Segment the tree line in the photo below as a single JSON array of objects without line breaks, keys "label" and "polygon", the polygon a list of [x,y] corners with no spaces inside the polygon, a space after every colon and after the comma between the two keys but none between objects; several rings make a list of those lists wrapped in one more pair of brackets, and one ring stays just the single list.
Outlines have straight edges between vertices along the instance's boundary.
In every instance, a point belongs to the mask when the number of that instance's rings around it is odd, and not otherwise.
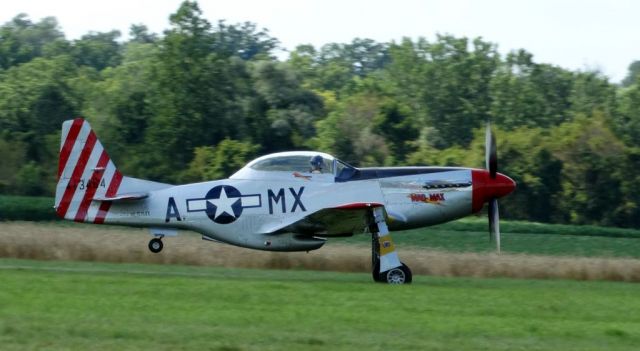
[{"label": "tree line", "polygon": [[318,48],[301,44],[283,60],[276,57],[279,41],[252,23],[207,22],[196,2],[186,1],[170,16],[170,28],[160,34],[152,33],[142,24],[131,26],[128,40],[122,40],[120,31],[91,32],[75,40],[67,40],[53,17],[34,22],[22,13],[0,28],[0,194],[52,195],[54,191],[61,121],[81,115],[89,120],[121,171],[132,176],[173,183],[209,180],[228,176],[255,156],[283,150],[312,149],[328,152],[356,166],[389,165],[456,165],[484,167],[484,122],[491,120],[498,136],[499,168],[518,182],[517,191],[504,201],[501,210],[507,218],[549,222],[610,225],[631,227],[640,225],[640,75],[640,60],[630,64],[629,74],[621,84],[614,84],[597,71],[573,71],[534,60],[533,54],[521,49],[501,56],[493,42],[441,34],[431,41],[423,38],[384,43],[358,38],[349,43],[331,43]]}]

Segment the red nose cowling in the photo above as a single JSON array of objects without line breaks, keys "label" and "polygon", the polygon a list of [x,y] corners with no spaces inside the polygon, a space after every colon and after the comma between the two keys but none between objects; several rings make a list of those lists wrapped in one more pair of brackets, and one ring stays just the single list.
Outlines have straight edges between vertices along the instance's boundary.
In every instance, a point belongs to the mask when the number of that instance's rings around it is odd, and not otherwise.
[{"label": "red nose cowling", "polygon": [[472,210],[474,213],[481,210],[485,202],[487,202],[493,198],[499,198],[509,194],[515,189],[516,183],[510,178],[498,172],[493,180],[488,170],[472,170],[472,181],[473,185],[472,202]]}]

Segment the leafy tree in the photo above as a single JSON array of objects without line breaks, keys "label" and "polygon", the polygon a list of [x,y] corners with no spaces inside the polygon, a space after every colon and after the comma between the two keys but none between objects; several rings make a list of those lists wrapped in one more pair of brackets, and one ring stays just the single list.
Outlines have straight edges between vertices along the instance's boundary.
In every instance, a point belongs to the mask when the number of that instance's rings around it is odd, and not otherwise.
[{"label": "leafy tree", "polygon": [[148,27],[143,24],[135,24],[131,25],[129,34],[131,38],[128,43],[132,43],[147,44],[156,43],[158,40],[158,36],[154,33],[149,33]]},{"label": "leafy tree", "polygon": [[39,195],[43,193],[43,184],[42,180],[43,176],[43,170],[41,166],[37,164],[33,161],[31,161],[21,167],[16,175],[16,179],[17,191],[19,194],[30,195]]},{"label": "leafy tree", "polygon": [[83,112],[85,116],[91,117],[92,125],[109,145],[108,149],[111,157],[116,160],[119,167],[125,172],[134,173],[138,172],[139,161],[138,155],[144,152],[143,148],[146,131],[155,113],[153,102],[156,93],[154,76],[158,51],[157,47],[153,44],[147,43],[131,42],[126,45],[123,55],[123,62],[118,67],[104,69],[97,78],[91,79],[84,83],[82,88],[77,88],[88,92],[85,98],[87,102]]},{"label": "leafy tree", "polygon": [[636,60],[629,65],[628,70],[627,76],[622,80],[621,85],[624,87],[628,87],[635,83],[640,82],[640,60]]},{"label": "leafy tree", "polygon": [[298,45],[294,50],[290,52],[287,62],[296,73],[305,83],[306,87],[315,89],[319,89],[321,86],[319,79],[318,68],[319,64],[317,61],[317,51],[311,44],[306,44],[304,45]]},{"label": "leafy tree", "polygon": [[389,47],[390,62],[382,73],[381,79],[388,83],[390,94],[392,96],[404,106],[410,109],[410,114],[415,121],[420,121],[424,125],[428,118],[426,104],[423,98],[424,83],[423,72],[427,63],[426,56],[427,58],[426,50],[428,43],[425,38],[421,38],[415,43],[406,37],[398,44],[394,43]]},{"label": "leafy tree", "polygon": [[170,16],[171,28],[167,31],[159,46],[158,63],[154,73],[156,93],[153,100],[153,117],[145,134],[146,157],[140,160],[139,167],[150,177],[172,181],[178,176],[174,170],[184,168],[192,158],[193,149],[198,145],[216,144],[227,136],[233,136],[236,127],[244,124],[240,114],[233,114],[235,97],[233,74],[237,71],[231,62],[210,51],[214,42],[209,22],[204,19],[198,5],[194,2],[184,1],[175,14]]},{"label": "leafy tree", "polygon": [[427,112],[427,119],[425,123],[437,129],[440,139],[435,142],[437,147],[445,148],[454,144],[465,146],[473,139],[472,130],[481,125],[488,119],[490,105],[489,86],[489,79],[492,75],[498,62],[498,58],[495,46],[476,38],[472,43],[473,51],[468,51],[469,43],[466,38],[455,38],[451,36],[439,36],[434,44],[422,43],[428,59],[423,67],[421,97]]},{"label": "leafy tree", "polygon": [[156,85],[159,89],[157,98],[153,122],[148,130],[151,144],[163,151],[161,159],[170,155],[172,169],[175,165],[179,168],[189,161],[193,147],[202,143],[205,133],[214,134],[213,141],[221,137],[218,128],[205,128],[205,117],[208,113],[205,110],[211,107],[211,112],[218,112],[217,104],[220,98],[211,95],[211,89],[217,82],[212,79],[213,73],[222,74],[221,70],[213,65],[220,61],[217,57],[209,56],[212,39],[209,33],[211,26],[202,16],[197,3],[184,1],[176,13],[170,16],[172,28],[166,32],[161,44],[161,49],[158,56],[159,62],[156,72]]},{"label": "leafy tree", "polygon": [[380,101],[377,96],[370,94],[362,94],[347,98],[337,107],[336,111],[332,112],[324,119],[317,122],[318,135],[313,144],[321,150],[333,153],[347,162],[356,165],[368,166],[390,164],[394,163],[391,152],[386,140],[380,135],[375,133],[373,127],[376,120],[380,118],[381,108]]},{"label": "leafy tree", "polygon": [[421,136],[414,144],[417,150],[409,154],[406,161],[408,165],[417,166],[470,166],[471,164],[466,161],[469,157],[469,151],[462,147],[455,145],[446,149],[439,149],[433,146],[429,141],[429,136],[436,131],[432,128],[424,128],[421,132]]},{"label": "leafy tree", "polygon": [[640,144],[640,82],[619,91],[618,105],[619,107],[618,113],[614,115],[613,123],[617,132],[627,144],[638,147]]},{"label": "leafy tree", "polygon": [[213,50],[221,56],[236,56],[244,60],[261,59],[272,59],[272,51],[278,47],[278,40],[270,36],[267,29],[257,30],[256,25],[250,22],[246,22],[236,25],[228,25],[223,21],[219,21],[217,29],[213,34],[214,43],[213,44]]},{"label": "leafy tree", "polygon": [[590,118],[583,116],[577,118],[572,122],[565,123],[552,132],[551,136],[553,143],[554,153],[563,163],[561,180],[563,189],[557,193],[560,220],[578,224],[598,224],[613,225],[618,224],[616,212],[623,194],[621,192],[621,180],[620,165],[624,163],[626,150],[623,144],[616,139],[604,120],[604,114],[598,113]]},{"label": "leafy tree", "polygon": [[251,75],[256,93],[264,101],[262,105],[269,125],[267,130],[273,138],[263,136],[263,147],[267,150],[277,151],[304,147],[309,139],[315,135],[314,123],[322,113],[322,101],[316,94],[300,87],[301,83],[296,75],[289,65],[264,61],[252,64]]},{"label": "leafy tree", "polygon": [[72,54],[77,64],[81,66],[88,66],[100,71],[108,67],[113,67],[119,65],[121,61],[121,46],[117,40],[121,34],[118,30],[102,33],[98,32],[94,32],[84,35],[80,39],[73,42],[72,50]]},{"label": "leafy tree", "polygon": [[53,59],[37,58],[27,63],[13,67],[7,71],[0,87],[0,129],[10,131],[13,136],[28,143],[28,156],[30,160],[42,161],[43,157],[40,151],[43,146],[41,142],[43,136],[49,133],[58,133],[61,123],[68,118],[77,114],[77,102],[74,90],[71,87],[69,81],[76,73],[75,67],[68,57],[60,57]]},{"label": "leafy tree", "polygon": [[[307,55],[309,59],[313,62],[311,66],[315,72],[315,79],[308,79],[309,85],[312,89],[339,92],[342,88],[346,86],[353,76],[351,64],[343,57],[339,54],[341,46],[337,44],[327,44],[317,51],[311,47],[300,46],[298,52],[303,55]],[[292,54],[296,56],[297,52]]]},{"label": "leafy tree", "polygon": [[194,158],[190,163],[188,168],[184,173],[182,178],[186,181],[204,181],[224,178],[228,177],[241,168],[254,157],[259,147],[248,142],[243,142],[230,139],[223,139],[216,147],[204,146],[194,148]]},{"label": "leafy tree", "polygon": [[399,103],[391,98],[386,98],[381,105],[379,113],[374,125],[373,132],[383,137],[386,141],[394,158],[394,163],[403,164],[407,155],[414,149],[411,141],[417,138],[419,134],[419,130],[417,127],[409,107]]},{"label": "leafy tree", "polygon": [[549,127],[570,120],[568,112],[574,79],[571,73],[560,68],[549,65],[533,63],[533,55],[525,51],[521,50],[517,52],[508,54],[505,62],[500,65],[490,83],[491,95],[491,119],[507,129],[513,129],[521,126],[536,127]]},{"label": "leafy tree", "polygon": [[291,53],[289,61],[292,65],[305,80],[307,86],[313,89],[323,91],[333,91],[338,93],[349,86],[354,77],[362,78],[372,73],[382,70],[390,61],[390,57],[387,44],[378,43],[370,39],[355,38],[350,44],[341,44],[333,43],[325,45],[319,50],[310,45],[300,45]]},{"label": "leafy tree", "polygon": [[7,69],[14,66],[31,61],[35,58],[44,56],[47,51],[64,41],[64,35],[60,30],[56,19],[52,17],[45,17],[39,22],[35,23],[31,22],[26,14],[19,14],[10,21],[0,27],[0,68]]},{"label": "leafy tree", "polygon": [[2,162],[0,162],[0,193],[18,193],[16,187],[15,187],[17,175],[22,165],[26,163],[26,146],[23,142],[11,140],[9,136],[5,135],[0,138],[0,153],[2,156]]},{"label": "leafy tree", "polygon": [[578,72],[574,80],[571,96],[569,98],[571,105],[570,112],[576,114],[591,115],[598,111],[610,116],[614,114],[616,109],[616,93],[615,86],[609,83],[607,78],[603,76],[598,72]]},{"label": "leafy tree", "polygon": [[[495,129],[499,139],[498,147],[500,172],[508,175],[517,182],[517,191],[501,201],[500,213],[508,218],[524,219],[545,222],[553,221],[558,219],[559,192],[562,192],[563,163],[556,154],[556,150],[550,147],[551,142],[550,137],[544,129],[536,128],[521,127],[508,132],[500,129]],[[484,129],[478,133],[475,143],[476,148],[482,151],[475,154],[483,161],[479,161],[484,169]]]},{"label": "leafy tree", "polygon": [[621,164],[614,170],[617,178],[620,179],[620,187],[619,191],[620,197],[617,199],[615,209],[611,217],[611,223],[618,226],[637,228],[640,224],[640,192],[636,191],[640,188],[640,175],[637,171],[640,167],[640,148],[636,147],[626,148]]},{"label": "leafy tree", "polygon": [[333,62],[340,64],[349,69],[350,73],[353,75],[362,77],[376,71],[384,68],[390,61],[387,44],[378,43],[370,39],[355,38],[350,44],[329,44],[322,47],[318,56],[318,60],[321,66]]}]

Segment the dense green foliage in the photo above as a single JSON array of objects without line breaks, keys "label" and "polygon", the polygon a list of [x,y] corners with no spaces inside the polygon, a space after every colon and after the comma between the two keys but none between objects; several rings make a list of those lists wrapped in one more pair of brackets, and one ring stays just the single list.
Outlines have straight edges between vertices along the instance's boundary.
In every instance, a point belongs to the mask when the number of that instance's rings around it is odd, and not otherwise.
[{"label": "dense green foliage", "polygon": [[170,18],[170,28],[160,35],[149,32],[144,25],[133,25],[129,40],[121,41],[119,32],[89,33],[77,40],[66,40],[53,17],[34,23],[21,14],[0,28],[0,194],[49,195],[53,193],[61,121],[82,115],[90,121],[117,164],[126,174],[166,182],[197,181],[226,176],[252,157],[271,152],[296,149],[319,149],[356,165],[458,165],[483,167],[483,123],[491,119],[497,130],[501,170],[518,181],[518,190],[503,202],[502,213],[507,218],[549,222],[637,227],[640,223],[640,87],[638,60],[630,65],[630,74],[619,87],[596,71],[571,71],[537,61],[523,49],[501,56],[493,42],[442,35],[431,41],[422,38],[383,43],[361,38],[345,44],[332,43],[319,48],[301,44],[284,60],[277,60],[278,40],[251,24],[208,23],[195,2],[185,1]]},{"label": "dense green foliage", "polygon": [[48,221],[55,220],[58,218],[53,207],[54,199],[50,197],[18,196],[12,196],[0,195],[0,221],[14,220],[27,221]]},{"label": "dense green foliage", "polygon": [[517,350],[521,349],[542,350],[635,350],[640,340],[640,320],[639,285],[627,283],[416,277],[413,285],[401,287],[371,284],[369,274],[184,267],[165,265],[120,265],[96,263],[48,262],[0,260],[0,280],[4,283],[0,293],[0,340],[4,350],[49,349],[131,350],[136,349],[174,350],[390,350]]}]

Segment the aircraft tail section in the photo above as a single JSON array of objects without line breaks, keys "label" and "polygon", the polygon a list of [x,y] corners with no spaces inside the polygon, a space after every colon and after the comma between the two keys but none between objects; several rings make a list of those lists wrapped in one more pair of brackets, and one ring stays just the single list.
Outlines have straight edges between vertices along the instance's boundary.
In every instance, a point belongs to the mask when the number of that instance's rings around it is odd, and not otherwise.
[{"label": "aircraft tail section", "polygon": [[139,192],[136,198],[145,198],[139,193],[168,186],[163,184],[125,177],[116,167],[87,121],[78,117],[77,119],[64,121],[62,127],[58,173],[58,181],[56,189],[55,206],[57,215],[62,218],[81,222],[104,223],[106,217],[113,202],[109,199],[128,198],[133,198],[122,194],[123,190],[130,192],[135,191]]}]

